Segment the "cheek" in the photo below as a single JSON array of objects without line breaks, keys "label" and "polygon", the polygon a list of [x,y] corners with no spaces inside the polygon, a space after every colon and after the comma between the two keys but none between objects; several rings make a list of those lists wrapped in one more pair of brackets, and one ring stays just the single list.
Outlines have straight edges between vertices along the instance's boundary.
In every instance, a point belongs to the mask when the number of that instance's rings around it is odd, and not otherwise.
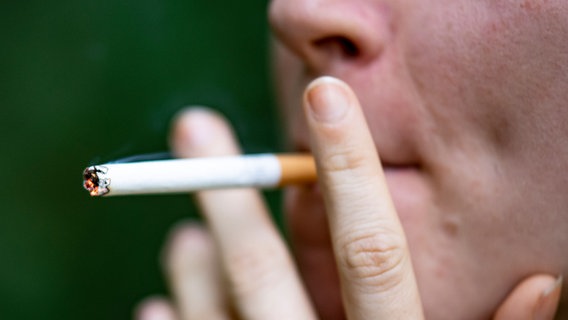
[{"label": "cheek", "polygon": [[307,84],[304,78],[304,67],[302,61],[281,43],[277,40],[273,40],[272,43],[271,53],[272,59],[273,79],[275,86],[277,99],[280,106],[286,112],[290,112],[292,107],[297,106],[303,89],[303,85]]},{"label": "cheek", "polygon": [[414,80],[434,119],[435,126],[446,129],[441,135],[463,137],[464,133],[475,135],[474,139],[482,139],[496,149],[522,148],[516,144],[533,140],[545,131],[534,132],[534,122],[542,119],[546,126],[553,124],[560,126],[560,122],[568,120],[568,113],[559,111],[568,99],[568,54],[568,2],[555,0],[539,1],[480,0],[462,3],[458,1],[452,2],[443,8],[418,13],[408,20],[422,22],[418,24],[409,24],[406,55]]},{"label": "cheek", "polygon": [[[305,75],[303,65],[300,59],[289,51],[289,50],[276,40],[273,40],[272,55],[275,92],[278,103],[279,111],[283,119],[286,130],[286,137],[289,142],[297,143],[299,137],[305,137],[307,134],[307,128],[303,114],[302,107],[302,97],[303,91],[308,81]],[[309,147],[305,145],[299,147],[303,149]],[[297,145],[292,146],[297,149]]]}]

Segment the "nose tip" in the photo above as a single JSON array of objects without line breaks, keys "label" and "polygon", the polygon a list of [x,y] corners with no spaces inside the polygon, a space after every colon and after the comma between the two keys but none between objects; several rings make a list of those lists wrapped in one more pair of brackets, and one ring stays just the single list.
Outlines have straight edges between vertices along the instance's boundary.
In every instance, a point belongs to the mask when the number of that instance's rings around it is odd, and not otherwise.
[{"label": "nose tip", "polygon": [[373,60],[379,56],[383,49],[389,30],[385,26],[389,25],[383,10],[367,2],[355,0],[273,0],[269,8],[269,19],[274,34],[285,46],[301,58],[309,67],[321,71],[340,64],[359,62],[364,63]]}]

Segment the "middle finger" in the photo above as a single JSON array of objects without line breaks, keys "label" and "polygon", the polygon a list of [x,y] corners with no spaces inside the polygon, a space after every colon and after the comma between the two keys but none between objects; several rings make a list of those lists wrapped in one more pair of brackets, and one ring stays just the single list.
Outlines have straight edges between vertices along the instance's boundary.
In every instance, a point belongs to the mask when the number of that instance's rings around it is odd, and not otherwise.
[{"label": "middle finger", "polygon": [[[217,244],[228,277],[231,292],[235,298],[235,304],[245,319],[276,319],[280,318],[311,319],[315,317],[286,247],[269,217],[266,207],[258,192],[251,189],[239,189],[237,190],[224,190],[204,191],[197,194],[198,204],[206,218]],[[178,120],[174,137],[174,149],[179,155],[194,157],[232,155],[239,153],[239,149],[230,129],[222,118],[210,112],[202,111],[187,113]],[[201,139],[193,139],[196,135]]]}]

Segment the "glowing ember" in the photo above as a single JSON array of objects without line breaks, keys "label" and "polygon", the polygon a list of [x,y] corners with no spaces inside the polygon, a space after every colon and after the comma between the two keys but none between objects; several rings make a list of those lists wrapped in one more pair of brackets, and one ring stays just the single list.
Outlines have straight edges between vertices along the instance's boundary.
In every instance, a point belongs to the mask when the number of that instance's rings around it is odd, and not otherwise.
[{"label": "glowing ember", "polygon": [[90,195],[93,196],[98,196],[99,194],[99,190],[98,192],[99,188],[98,187],[94,187],[90,192]]},{"label": "glowing ember", "polygon": [[110,179],[101,179],[98,175],[98,173],[106,173],[106,168],[102,167],[97,167],[93,166],[86,169],[83,173],[83,177],[84,181],[83,184],[84,188],[88,191],[91,196],[100,196],[104,195],[110,191],[108,187]]}]

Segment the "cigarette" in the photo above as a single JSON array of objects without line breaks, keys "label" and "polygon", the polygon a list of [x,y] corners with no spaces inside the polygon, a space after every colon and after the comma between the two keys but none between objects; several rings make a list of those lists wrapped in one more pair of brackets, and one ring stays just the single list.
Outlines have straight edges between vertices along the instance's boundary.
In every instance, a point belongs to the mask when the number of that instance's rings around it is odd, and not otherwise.
[{"label": "cigarette", "polygon": [[315,162],[312,156],[308,154],[259,154],[253,155],[232,156],[133,162],[129,163],[111,163],[87,167],[83,173],[83,186],[93,196],[107,196],[153,194],[187,193],[203,190],[247,187],[264,189],[296,184],[306,184],[316,181],[316,173]]}]

